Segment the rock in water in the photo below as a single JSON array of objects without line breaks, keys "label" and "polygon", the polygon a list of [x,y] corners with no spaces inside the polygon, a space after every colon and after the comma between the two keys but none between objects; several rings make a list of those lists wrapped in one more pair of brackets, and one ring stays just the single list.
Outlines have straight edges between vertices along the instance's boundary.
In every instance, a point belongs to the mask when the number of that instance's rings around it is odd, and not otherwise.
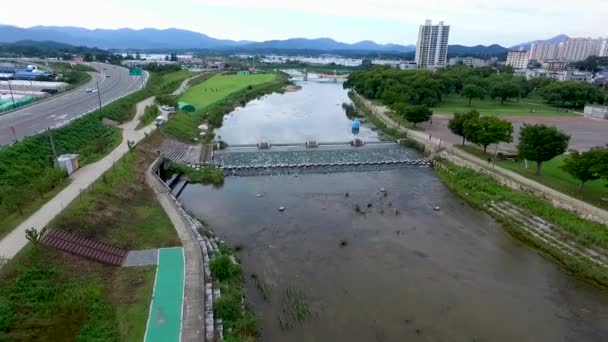
[{"label": "rock in water", "polygon": [[277,209],[281,212],[283,212],[286,208],[284,206],[282,206]]},{"label": "rock in water", "polygon": [[439,211],[441,208],[439,206],[435,206],[433,209],[436,211]]}]

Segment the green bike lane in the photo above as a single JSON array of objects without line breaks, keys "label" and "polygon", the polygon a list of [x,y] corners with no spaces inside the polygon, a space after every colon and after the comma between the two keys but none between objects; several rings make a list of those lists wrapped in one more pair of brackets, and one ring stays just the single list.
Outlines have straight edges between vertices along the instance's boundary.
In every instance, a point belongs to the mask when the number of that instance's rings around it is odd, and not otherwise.
[{"label": "green bike lane", "polygon": [[174,248],[163,248],[159,249],[157,271],[144,341],[147,342],[163,342],[180,341],[181,329],[183,296],[184,294],[184,260],[185,260],[183,247],[178,247]]}]

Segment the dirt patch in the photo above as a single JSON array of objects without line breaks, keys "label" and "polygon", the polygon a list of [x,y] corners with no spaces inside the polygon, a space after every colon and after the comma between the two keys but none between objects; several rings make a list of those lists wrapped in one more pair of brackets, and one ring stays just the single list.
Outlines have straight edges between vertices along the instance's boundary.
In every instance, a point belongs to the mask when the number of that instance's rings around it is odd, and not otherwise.
[{"label": "dirt patch", "polygon": [[[556,117],[534,116],[504,116],[503,118],[513,123],[514,129],[513,137],[514,139],[513,143],[507,144],[500,144],[500,149],[507,150],[515,150],[518,142],[519,130],[524,123],[535,124],[543,124],[557,127],[571,136],[569,149],[582,150],[586,150],[592,147],[608,145],[608,120],[591,119],[583,117]],[[433,115],[432,125],[427,123],[426,132],[431,134],[432,136],[454,144],[462,143],[462,138],[450,132],[447,126],[450,117],[445,115]]]}]

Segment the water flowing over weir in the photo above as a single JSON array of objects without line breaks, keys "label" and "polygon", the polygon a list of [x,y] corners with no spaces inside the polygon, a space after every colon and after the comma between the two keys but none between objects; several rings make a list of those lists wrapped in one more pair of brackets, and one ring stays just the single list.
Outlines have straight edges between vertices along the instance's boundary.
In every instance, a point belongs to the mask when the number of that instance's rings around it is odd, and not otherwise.
[{"label": "water flowing over weir", "polygon": [[345,143],[321,144],[317,147],[311,149],[301,145],[293,145],[273,146],[271,151],[258,150],[255,146],[232,147],[215,154],[215,163],[221,167],[227,176],[245,176],[302,173],[318,173],[387,170],[408,167],[427,167],[431,165],[430,161],[421,157],[416,153],[403,147],[396,143],[386,142],[376,142],[360,147],[353,147]]}]

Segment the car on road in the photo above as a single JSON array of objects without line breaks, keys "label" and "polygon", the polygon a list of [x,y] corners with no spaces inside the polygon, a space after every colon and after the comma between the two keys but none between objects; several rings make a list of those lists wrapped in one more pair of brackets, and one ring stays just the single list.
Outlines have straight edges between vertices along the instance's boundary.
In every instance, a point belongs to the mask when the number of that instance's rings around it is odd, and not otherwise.
[{"label": "car on road", "polygon": [[108,78],[111,76],[108,74],[106,74],[105,77]]},{"label": "car on road", "polygon": [[93,89],[91,88],[86,88],[85,92],[86,91],[88,93],[92,93],[93,91]]}]

